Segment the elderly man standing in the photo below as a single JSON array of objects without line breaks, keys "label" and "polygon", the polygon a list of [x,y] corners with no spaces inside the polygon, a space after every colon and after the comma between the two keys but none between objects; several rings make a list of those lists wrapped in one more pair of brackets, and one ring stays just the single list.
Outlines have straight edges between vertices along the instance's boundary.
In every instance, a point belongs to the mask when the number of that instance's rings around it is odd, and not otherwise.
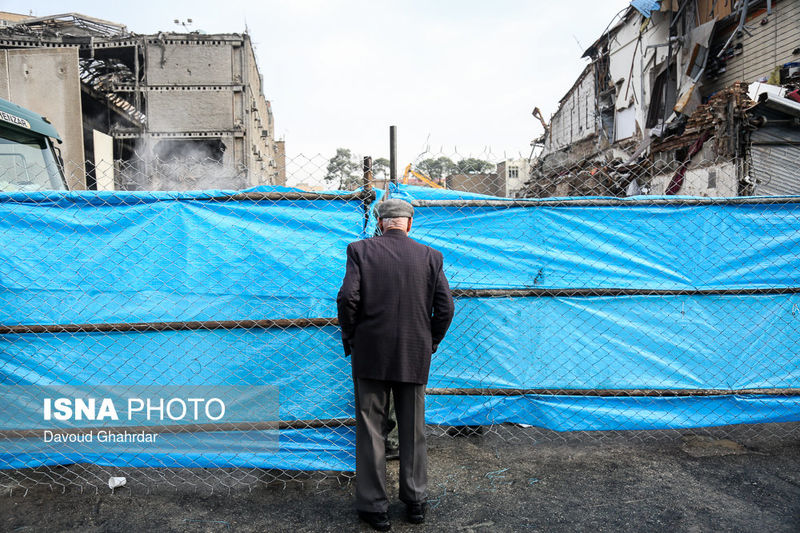
[{"label": "elderly man standing", "polygon": [[399,434],[400,456],[399,476],[400,498],[406,505],[407,520],[412,523],[422,523],[426,517],[427,457],[424,417],[425,393],[432,353],[436,351],[453,318],[454,305],[443,269],[443,254],[408,237],[415,211],[410,203],[397,199],[388,199],[376,207],[382,235],[348,244],[346,274],[337,298],[338,315],[345,353],[352,354],[356,420],[356,506],[360,518],[377,530],[386,531],[391,528],[386,491],[385,427],[390,390],[394,398]]}]

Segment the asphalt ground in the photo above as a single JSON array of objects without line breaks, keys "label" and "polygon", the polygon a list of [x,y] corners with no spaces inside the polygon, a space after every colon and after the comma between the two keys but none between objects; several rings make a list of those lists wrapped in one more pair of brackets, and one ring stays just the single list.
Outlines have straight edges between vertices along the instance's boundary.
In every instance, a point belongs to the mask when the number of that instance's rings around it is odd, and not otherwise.
[{"label": "asphalt ground", "polygon": [[[388,465],[393,531],[615,531],[738,531],[800,532],[800,432],[797,424],[758,426],[718,431],[556,435],[531,429],[509,429],[453,438],[439,433],[429,438],[429,513],[425,524],[415,527],[403,521],[404,506],[397,500],[397,462]],[[15,476],[27,483],[41,474],[23,471],[5,472],[0,485],[6,487],[0,498],[0,530],[9,532],[62,531],[98,532],[127,531],[229,532],[235,531],[370,531],[358,521],[352,507],[352,475],[287,475],[263,472],[221,474],[217,469],[194,472],[189,485],[164,471],[154,485],[152,469],[116,472],[129,477],[131,484],[114,490],[70,484],[9,490],[9,480]],[[81,481],[93,468],[71,466],[53,470],[47,479]],[[136,479],[146,479],[148,483],[137,485]]]}]

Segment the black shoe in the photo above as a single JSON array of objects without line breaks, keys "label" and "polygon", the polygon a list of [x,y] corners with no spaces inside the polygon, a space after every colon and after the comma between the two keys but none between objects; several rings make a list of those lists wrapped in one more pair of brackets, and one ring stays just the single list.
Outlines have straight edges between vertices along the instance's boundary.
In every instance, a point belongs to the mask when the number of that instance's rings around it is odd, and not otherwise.
[{"label": "black shoe", "polygon": [[425,521],[425,517],[427,506],[428,505],[424,502],[420,503],[415,503],[407,504],[406,507],[407,521],[413,524],[420,524]]},{"label": "black shoe", "polygon": [[376,512],[358,511],[358,515],[361,520],[365,522],[377,531],[388,531],[391,529],[391,525],[388,514],[387,512]]}]

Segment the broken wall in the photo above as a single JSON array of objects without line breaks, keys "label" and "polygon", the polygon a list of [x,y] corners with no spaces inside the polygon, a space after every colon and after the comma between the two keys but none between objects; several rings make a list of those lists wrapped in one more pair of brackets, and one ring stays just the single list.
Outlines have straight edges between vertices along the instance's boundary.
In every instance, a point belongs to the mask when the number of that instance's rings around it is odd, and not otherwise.
[{"label": "broken wall", "polygon": [[84,154],[81,95],[77,48],[48,48],[41,49],[0,50],[0,97],[19,105],[46,117],[53,125],[61,136],[63,143],[57,144],[65,164],[65,172],[69,189],[74,190],[85,189]]},{"label": "broken wall", "polygon": [[[681,195],[707,197],[735,197],[738,193],[738,183],[736,165],[731,162],[720,162],[720,163],[697,167],[690,165],[684,176],[682,186],[677,194]],[[671,166],[672,171],[653,176],[650,183],[650,194],[659,195],[664,194],[675,173],[674,169],[678,166],[677,162]],[[703,158],[701,151],[696,160],[702,165]]]},{"label": "broken wall", "polygon": [[[168,134],[173,138],[201,144],[219,139],[225,144],[225,151],[218,174],[225,177],[224,187],[240,188],[277,183],[285,173],[277,167],[272,110],[263,93],[262,81],[249,37],[232,34],[227,36],[182,38],[172,35],[166,38],[148,39],[146,49],[146,72],[148,120],[147,134]],[[153,189],[169,188],[170,183],[154,183]],[[191,187],[198,187],[202,179]]]},{"label": "broken wall", "polygon": [[649,105],[655,80],[668,56],[668,47],[648,48],[648,46],[666,43],[669,37],[669,13],[653,12],[651,20],[642,32],[643,18],[637,14],[628,17],[623,25],[612,35],[608,38],[610,82],[616,87],[615,118],[615,128],[614,141],[620,141],[633,137],[644,132]]},{"label": "broken wall", "polygon": [[165,41],[149,40],[146,49],[146,77],[148,85],[212,85],[217,84],[230,85],[233,79],[231,44],[224,41],[179,39]]},{"label": "broken wall", "polygon": [[551,118],[549,131],[542,156],[544,156],[562,149],[574,143],[593,135],[597,133],[595,95],[595,78],[593,65],[588,65],[572,88],[562,100],[557,111]]},{"label": "broken wall", "polygon": [[199,91],[184,91],[151,89],[148,93],[148,128],[150,132],[215,132],[232,130],[234,126],[233,107],[233,92],[229,89],[222,88]]},{"label": "broken wall", "polygon": [[274,121],[270,103],[266,98],[263,92],[262,78],[258,70],[256,57],[249,37],[245,36],[242,52],[242,72],[245,83],[245,91],[244,96],[246,104],[243,117],[247,131],[247,135],[250,140],[250,148],[247,154],[251,185],[285,184],[285,169],[282,170],[284,177],[282,181],[279,175],[279,165],[277,159],[277,148],[274,137]]}]

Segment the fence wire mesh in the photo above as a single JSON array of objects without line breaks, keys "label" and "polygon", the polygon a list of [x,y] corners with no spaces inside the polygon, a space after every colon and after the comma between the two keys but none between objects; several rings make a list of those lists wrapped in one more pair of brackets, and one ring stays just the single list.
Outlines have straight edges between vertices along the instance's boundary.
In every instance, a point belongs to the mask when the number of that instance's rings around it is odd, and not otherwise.
[{"label": "fence wire mesh", "polygon": [[[428,432],[442,438],[493,434],[507,440],[575,437],[644,439],[667,433],[736,431],[782,438],[798,435],[800,314],[800,198],[752,195],[777,172],[750,157],[720,157],[696,143],[665,155],[630,158],[592,156],[566,161],[553,154],[507,159],[488,153],[475,157],[425,151],[390,184],[387,165],[376,159],[368,169],[355,154],[290,158],[283,172],[291,187],[272,186],[260,171],[229,167],[200,153],[178,160],[136,158],[86,170],[95,183],[112,183],[114,191],[50,192],[59,173],[50,166],[21,165],[25,157],[4,158],[0,193],[0,371],[5,405],[0,434],[0,487],[17,491],[36,484],[101,488],[123,473],[131,485],[223,487],[339,475],[346,481],[354,469],[353,397],[349,361],[342,353],[334,299],[344,273],[345,245],[377,234],[373,206],[387,196],[409,199],[417,208],[412,237],[442,251],[456,306],[456,319],[433,360],[427,394]],[[210,400],[227,398],[226,413]]]}]

